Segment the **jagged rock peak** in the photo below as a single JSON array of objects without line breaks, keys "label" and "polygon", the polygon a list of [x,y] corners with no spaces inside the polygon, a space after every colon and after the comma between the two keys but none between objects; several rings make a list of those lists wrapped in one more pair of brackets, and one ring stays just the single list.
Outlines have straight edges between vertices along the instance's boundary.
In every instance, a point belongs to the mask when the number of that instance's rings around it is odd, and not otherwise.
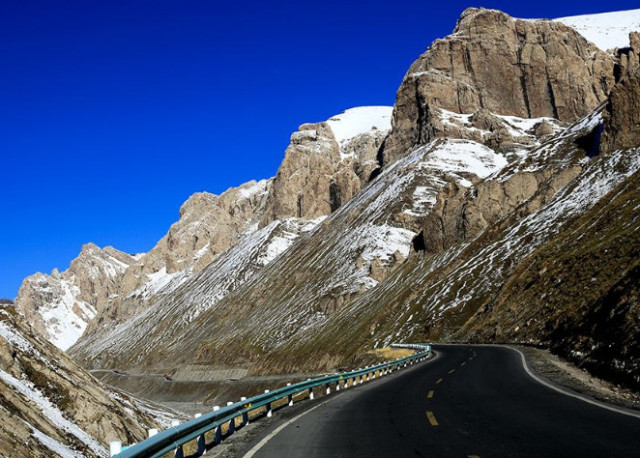
[{"label": "jagged rock peak", "polygon": [[180,209],[180,219],[188,212],[194,210],[202,209],[202,207],[218,205],[220,199],[227,201],[234,201],[236,202],[249,199],[255,196],[256,197],[266,196],[270,187],[272,179],[265,179],[258,181],[252,180],[237,187],[230,188],[219,195],[207,192],[197,192],[191,195],[183,204]]},{"label": "jagged rock peak", "polygon": [[323,122],[303,124],[293,133],[283,161],[274,180],[265,214],[260,222],[260,227],[265,227],[273,221],[292,218],[314,219],[330,214],[357,193],[369,180],[373,171],[380,167],[377,158],[378,152],[391,126],[392,107],[380,106],[353,107]]},{"label": "jagged rock peak", "polygon": [[393,117],[393,129],[386,144],[383,156],[385,163],[393,162],[418,145],[425,144],[438,135],[432,125],[433,110],[437,108],[461,114],[469,114],[485,109],[496,114],[528,118],[549,117],[565,122],[573,122],[584,116],[605,100],[614,82],[614,58],[590,43],[575,30],[561,23],[547,20],[527,20],[515,19],[501,11],[473,8],[464,11],[451,35],[435,41],[428,50],[413,63],[399,88]]}]

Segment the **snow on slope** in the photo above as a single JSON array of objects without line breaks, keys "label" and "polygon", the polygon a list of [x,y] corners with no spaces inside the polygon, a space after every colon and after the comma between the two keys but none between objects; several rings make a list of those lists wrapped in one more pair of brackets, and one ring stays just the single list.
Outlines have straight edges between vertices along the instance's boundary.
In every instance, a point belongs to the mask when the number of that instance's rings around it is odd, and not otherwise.
[{"label": "snow on slope", "polygon": [[357,136],[374,130],[383,131],[388,131],[391,127],[391,119],[393,107],[387,106],[366,106],[349,109],[341,114],[331,117],[327,122],[333,132],[337,142],[341,145],[348,142]]},{"label": "snow on slope", "polygon": [[606,51],[611,49],[629,47],[629,33],[632,31],[640,31],[640,9],[613,12],[607,13],[575,16],[555,19],[555,21],[563,23],[575,29],[582,35],[601,49]]},{"label": "snow on slope", "polygon": [[[71,421],[66,418],[64,413],[54,404],[38,389],[30,381],[17,379],[4,371],[0,369],[0,379],[8,385],[19,392],[33,403],[38,410],[47,418],[48,418],[61,429],[74,436],[86,445],[90,449],[101,455],[106,455],[106,449],[92,437]],[[66,448],[65,446],[54,441],[58,447]],[[49,442],[44,445],[51,445]]]},{"label": "snow on slope", "polygon": [[254,230],[249,229],[239,241],[181,287],[161,296],[154,305],[133,318],[87,337],[79,342],[75,349],[82,352],[84,348],[91,347],[90,353],[95,355],[115,351],[125,351],[129,348],[133,349],[143,341],[147,349],[155,345],[167,346],[166,334],[157,330],[168,323],[181,329],[222,300],[231,292],[250,279],[259,271],[274,261],[294,243],[301,235],[311,232],[323,221],[324,216],[313,220],[295,219],[277,220],[262,229]]}]

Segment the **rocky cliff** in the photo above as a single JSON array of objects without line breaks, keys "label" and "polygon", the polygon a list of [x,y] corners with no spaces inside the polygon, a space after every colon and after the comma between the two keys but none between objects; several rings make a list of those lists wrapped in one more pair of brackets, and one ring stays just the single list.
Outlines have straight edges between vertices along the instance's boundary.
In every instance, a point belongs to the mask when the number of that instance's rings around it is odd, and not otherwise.
[{"label": "rocky cliff", "polygon": [[[452,132],[443,130],[437,120],[441,109],[460,114],[472,114],[482,110],[501,115],[513,115],[521,118],[550,117],[567,122],[576,121],[604,101],[614,83],[612,56],[590,43],[575,30],[559,22],[540,20],[536,21],[515,19],[500,11],[470,8],[463,12],[453,33],[445,38],[434,42],[429,49],[412,64],[398,89],[393,118],[393,130],[384,152],[384,160],[389,164],[417,146],[426,143],[439,136],[452,136]],[[494,134],[499,138],[499,129],[493,129]]]},{"label": "rocky cliff", "polygon": [[157,423],[152,417],[142,411],[136,401],[125,395],[107,391],[93,378],[61,351],[38,336],[29,327],[24,325],[24,320],[11,305],[0,305],[0,411],[2,418],[0,425],[0,455],[16,457],[57,457],[108,456],[108,441],[119,440],[129,443],[138,441],[146,437],[147,428],[156,427]]}]

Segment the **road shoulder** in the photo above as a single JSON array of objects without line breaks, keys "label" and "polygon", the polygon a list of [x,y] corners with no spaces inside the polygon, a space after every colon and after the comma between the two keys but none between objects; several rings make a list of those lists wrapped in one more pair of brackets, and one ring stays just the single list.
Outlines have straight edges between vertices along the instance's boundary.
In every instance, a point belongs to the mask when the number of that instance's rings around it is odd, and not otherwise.
[{"label": "road shoulder", "polygon": [[534,374],[555,385],[572,391],[594,400],[626,409],[640,411],[640,394],[636,393],[595,377],[587,372],[564,360],[546,350],[530,347],[511,345],[524,355],[529,368]]}]

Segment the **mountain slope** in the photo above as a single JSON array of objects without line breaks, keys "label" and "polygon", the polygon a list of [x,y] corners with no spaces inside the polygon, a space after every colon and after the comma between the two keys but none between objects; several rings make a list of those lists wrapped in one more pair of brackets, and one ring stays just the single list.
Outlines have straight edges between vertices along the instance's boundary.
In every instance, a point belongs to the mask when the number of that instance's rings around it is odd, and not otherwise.
[{"label": "mountain slope", "polygon": [[155,421],[141,411],[133,400],[125,396],[106,391],[99,383],[62,352],[49,343],[43,341],[23,324],[23,320],[11,305],[0,305],[0,411],[3,420],[0,424],[0,454],[27,457],[39,456],[44,457],[108,456],[107,445],[110,440],[139,441],[145,437],[147,428],[156,426]]}]

